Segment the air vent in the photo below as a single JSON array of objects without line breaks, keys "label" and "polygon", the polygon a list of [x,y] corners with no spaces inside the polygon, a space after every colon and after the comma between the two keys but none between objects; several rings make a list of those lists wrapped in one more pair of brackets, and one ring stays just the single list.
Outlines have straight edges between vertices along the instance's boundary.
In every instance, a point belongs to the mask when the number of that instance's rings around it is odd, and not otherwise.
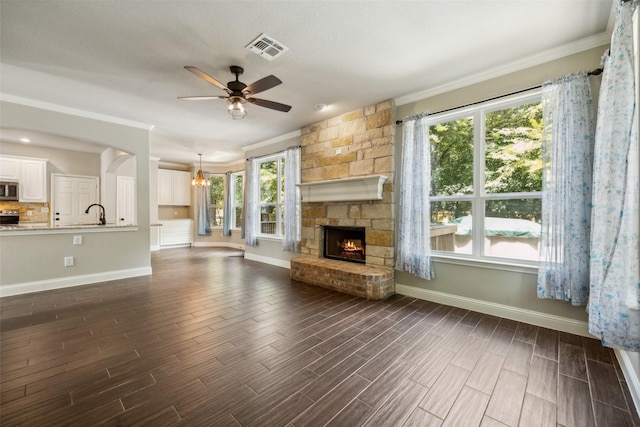
[{"label": "air vent", "polygon": [[270,61],[271,61],[278,57],[284,53],[289,49],[279,42],[278,42],[271,37],[263,33],[248,45],[247,44],[246,48],[260,56]]}]

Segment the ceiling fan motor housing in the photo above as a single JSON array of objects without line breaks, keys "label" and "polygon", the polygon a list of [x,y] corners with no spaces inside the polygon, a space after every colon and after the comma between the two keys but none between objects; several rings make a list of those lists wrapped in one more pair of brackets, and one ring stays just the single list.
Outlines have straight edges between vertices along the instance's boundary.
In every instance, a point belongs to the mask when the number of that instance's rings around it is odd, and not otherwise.
[{"label": "ceiling fan motor housing", "polygon": [[231,73],[236,75],[236,80],[234,81],[228,82],[227,86],[232,92],[229,97],[234,97],[245,98],[245,94],[242,92],[247,86],[247,85],[239,81],[238,77],[243,74],[244,70],[242,67],[233,65],[230,68]]}]

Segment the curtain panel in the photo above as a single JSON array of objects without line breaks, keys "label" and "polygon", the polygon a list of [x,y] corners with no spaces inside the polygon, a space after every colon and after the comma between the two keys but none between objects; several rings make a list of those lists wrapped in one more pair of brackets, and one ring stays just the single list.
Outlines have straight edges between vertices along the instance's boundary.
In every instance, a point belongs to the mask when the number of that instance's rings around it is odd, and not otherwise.
[{"label": "curtain panel", "polygon": [[224,201],[223,218],[223,227],[222,236],[231,236],[231,225],[232,215],[235,215],[232,211],[232,200],[233,194],[231,194],[232,184],[232,172],[226,172],[225,181]]},{"label": "curtain panel", "polygon": [[258,218],[259,212],[257,211],[259,202],[259,178],[258,163],[253,157],[248,160],[246,193],[244,218],[245,230],[245,244],[248,246],[257,246],[257,236]]},{"label": "curtain panel", "polygon": [[399,195],[399,229],[397,235],[397,255],[395,269],[402,271],[406,271],[424,279],[430,280],[434,277],[431,265],[430,224],[430,204],[429,197],[431,174],[429,130],[426,116],[420,116],[403,120],[403,138]]},{"label": "curtain panel", "polygon": [[639,307],[640,277],[638,261],[639,229],[640,214],[639,210],[638,121],[634,67],[632,20],[633,10],[639,6],[637,0],[617,4],[616,14],[609,56],[605,62],[599,100],[594,153],[592,226],[590,264],[589,333],[601,338],[604,345],[631,351],[640,351],[640,312]]},{"label": "curtain panel", "polygon": [[[210,235],[211,230],[210,219],[211,202],[210,191],[210,186],[199,186],[196,188],[197,194],[197,204],[198,235]],[[206,181],[209,182],[210,178],[210,174],[205,172],[204,175]]]},{"label": "curtain panel", "polygon": [[574,305],[587,305],[589,293],[589,246],[591,215],[590,205],[591,201],[593,146],[595,134],[595,123],[590,85],[587,71],[570,75],[544,83],[542,90],[543,124],[542,145],[543,182],[542,187],[542,221],[540,245],[540,263],[538,271],[537,288],[538,297],[567,301]]},{"label": "curtain panel", "polygon": [[284,183],[284,196],[283,237],[282,246],[285,251],[296,253],[300,253],[301,245],[301,210],[300,191],[297,186],[300,182],[301,170],[300,157],[301,151],[300,147],[290,147],[285,150]]}]

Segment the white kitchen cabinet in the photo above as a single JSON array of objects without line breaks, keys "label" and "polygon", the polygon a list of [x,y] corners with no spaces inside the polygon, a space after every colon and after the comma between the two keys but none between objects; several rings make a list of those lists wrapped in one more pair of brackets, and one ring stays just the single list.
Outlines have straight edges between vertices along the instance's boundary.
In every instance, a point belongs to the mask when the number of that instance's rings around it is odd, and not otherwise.
[{"label": "white kitchen cabinet", "polygon": [[19,202],[47,202],[47,159],[12,156],[0,156],[0,180],[18,181],[20,183],[19,194]]},{"label": "white kitchen cabinet", "polygon": [[4,156],[0,156],[0,180],[6,180],[19,181],[21,177],[20,171],[21,169],[21,159],[16,157]]},{"label": "white kitchen cabinet", "polygon": [[191,179],[189,172],[164,169],[158,169],[158,205],[191,206],[191,187],[190,183]]},{"label": "white kitchen cabinet", "polygon": [[160,223],[160,246],[167,246],[190,245],[192,244],[193,226],[193,220],[189,219],[174,219],[170,220],[161,220]]},{"label": "white kitchen cabinet", "polygon": [[41,159],[23,159],[21,162],[21,174],[19,194],[19,202],[47,202],[47,176],[46,172],[47,164],[47,160]]}]

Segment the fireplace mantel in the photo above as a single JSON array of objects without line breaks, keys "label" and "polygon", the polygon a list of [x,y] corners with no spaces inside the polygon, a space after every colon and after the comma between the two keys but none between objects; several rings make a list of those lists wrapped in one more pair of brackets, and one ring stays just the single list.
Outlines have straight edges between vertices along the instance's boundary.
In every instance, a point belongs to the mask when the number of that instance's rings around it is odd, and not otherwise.
[{"label": "fireplace mantel", "polygon": [[378,200],[382,200],[383,185],[387,178],[385,175],[370,175],[364,176],[297,184],[300,189],[303,202],[328,202],[347,201]]}]

